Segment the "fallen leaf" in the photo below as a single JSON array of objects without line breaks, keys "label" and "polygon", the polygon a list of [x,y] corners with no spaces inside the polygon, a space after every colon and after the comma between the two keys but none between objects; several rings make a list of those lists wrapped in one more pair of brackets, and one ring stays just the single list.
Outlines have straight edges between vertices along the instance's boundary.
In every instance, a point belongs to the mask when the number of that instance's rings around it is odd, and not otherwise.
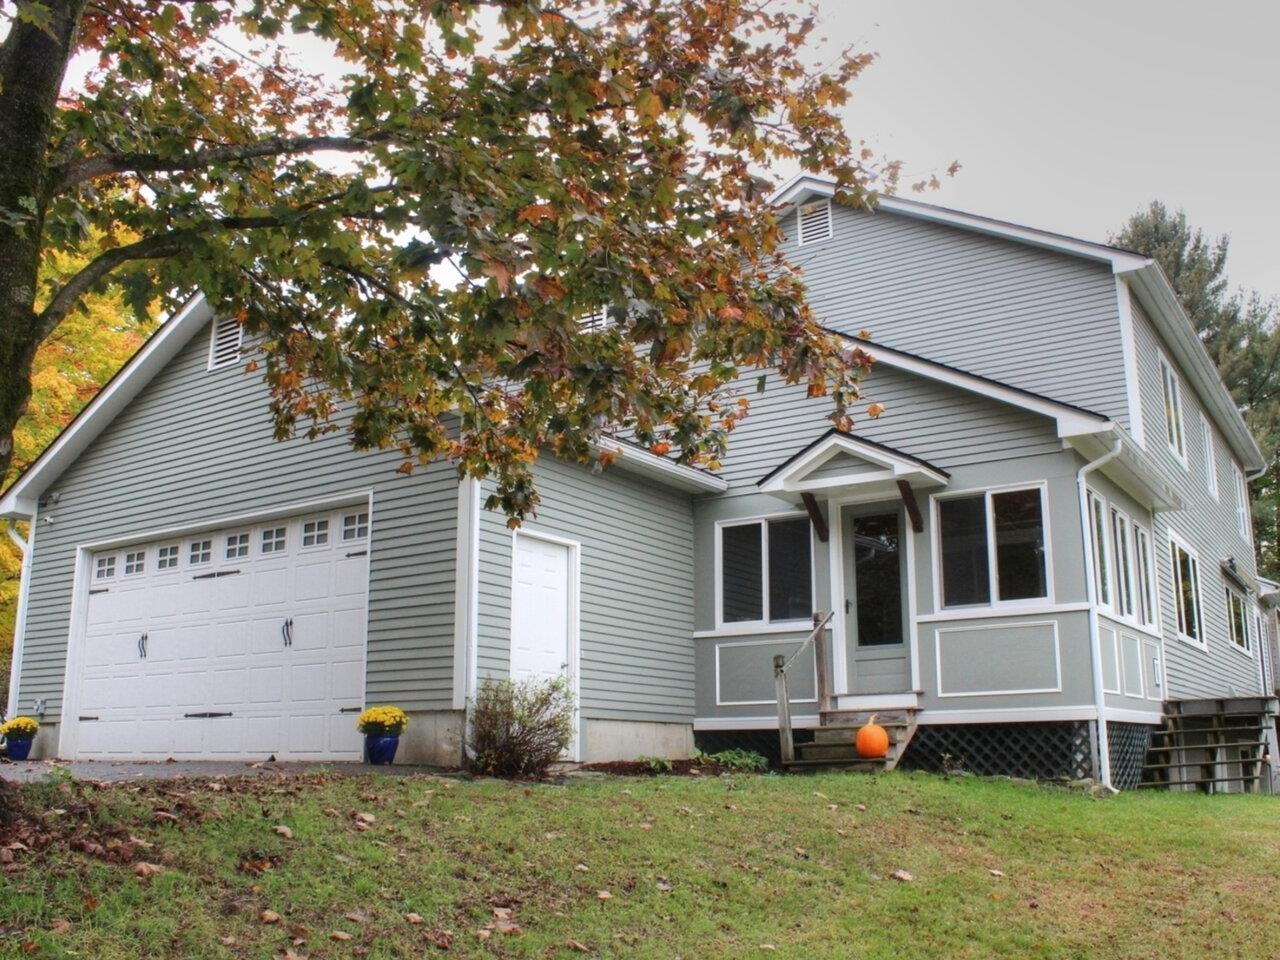
[{"label": "fallen leaf", "polygon": [[475,931],[475,934],[478,939],[482,941],[487,941],[492,935],[492,930],[486,927],[487,928],[481,928]]},{"label": "fallen leaf", "polygon": [[763,943],[758,945],[758,949],[766,951],[776,951],[776,945],[769,943]]},{"label": "fallen leaf", "polygon": [[591,949],[584,944],[574,939],[571,938],[566,940],[565,946],[574,951],[585,953],[591,952]]},{"label": "fallen leaf", "polygon": [[513,910],[509,907],[504,907],[496,906],[492,908],[492,913],[496,919],[505,920],[510,920],[513,916]]},{"label": "fallen leaf", "polygon": [[1007,875],[1002,871],[998,869],[992,868],[988,870],[989,874],[994,877],[1004,877]]},{"label": "fallen leaf", "polygon": [[656,888],[660,891],[665,892],[669,892],[674,889],[674,885],[668,881],[664,880],[659,880],[656,884]]},{"label": "fallen leaf", "polygon": [[424,920],[421,915],[412,912],[404,915],[404,920],[410,924],[417,925],[424,923]]},{"label": "fallen leaf", "polygon": [[0,848],[0,864],[8,864],[14,862],[14,855],[12,851],[7,848]]},{"label": "fallen leaf", "polygon": [[867,806],[863,803],[858,803],[854,805],[854,806],[857,811],[864,812],[867,810]]},{"label": "fallen leaf", "polygon": [[366,812],[357,812],[352,816],[356,821],[368,824],[372,824],[376,822],[376,816]]},{"label": "fallen leaf", "polygon": [[604,901],[612,899],[612,894],[606,890],[599,890],[596,894],[596,898],[601,901]]},{"label": "fallen leaf", "polygon": [[797,859],[805,860],[809,860],[809,855],[806,849],[798,846],[794,848],[794,853]]},{"label": "fallen leaf", "polygon": [[577,863],[574,868],[576,872],[589,872],[589,867],[582,863]]},{"label": "fallen leaf", "polygon": [[837,804],[832,803],[827,805],[827,809],[830,811],[837,811],[839,808]]},{"label": "fallen leaf", "polygon": [[163,868],[155,864],[144,861],[140,861],[133,866],[133,873],[141,879],[148,879],[163,872]]},{"label": "fallen leaf", "polygon": [[642,822],[637,825],[640,829],[648,830],[652,829],[652,823],[648,822]]},{"label": "fallen leaf", "polygon": [[260,921],[266,924],[274,924],[281,921],[281,915],[271,910],[263,910],[259,915]]},{"label": "fallen leaf", "polygon": [[229,947],[235,946],[238,942],[236,936],[227,936],[219,937],[219,941],[221,945]]},{"label": "fallen leaf", "polygon": [[52,921],[49,928],[51,933],[60,936],[69,933],[72,929],[72,925],[70,921],[64,918],[57,918]]},{"label": "fallen leaf", "polygon": [[285,825],[278,825],[273,828],[274,833],[285,839],[293,839],[294,835],[292,829]]},{"label": "fallen leaf", "polygon": [[899,869],[894,871],[891,875],[892,878],[900,882],[910,882],[914,880],[914,876],[906,870]]},{"label": "fallen leaf", "polygon": [[452,945],[455,935],[450,931],[436,928],[424,932],[424,939],[438,949],[443,950],[448,950]]},{"label": "fallen leaf", "polygon": [[513,935],[521,933],[522,929],[520,925],[510,920],[498,920],[493,923],[492,928],[497,932],[504,935]]},{"label": "fallen leaf", "polygon": [[357,911],[350,911],[344,914],[344,918],[350,921],[362,924],[367,922],[369,918],[367,915]]},{"label": "fallen leaf", "polygon": [[330,934],[330,938],[335,941],[348,941],[352,939],[352,935],[344,931],[336,930]]},{"label": "fallen leaf", "polygon": [[180,822],[180,818],[176,815],[167,811],[158,810],[153,813],[152,818],[154,822],[161,823],[176,823]]}]

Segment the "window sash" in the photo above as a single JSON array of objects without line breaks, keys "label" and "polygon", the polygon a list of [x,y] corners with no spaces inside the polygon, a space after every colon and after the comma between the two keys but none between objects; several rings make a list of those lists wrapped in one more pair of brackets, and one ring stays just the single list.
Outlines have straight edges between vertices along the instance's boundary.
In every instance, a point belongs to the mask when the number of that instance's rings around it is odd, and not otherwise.
[{"label": "window sash", "polygon": [[[719,622],[723,625],[744,626],[778,623],[806,622],[811,618],[814,606],[813,593],[813,560],[812,537],[807,516],[788,516],[722,524],[718,530],[719,567],[716,580],[717,585]],[[805,531],[802,559],[805,568],[803,574],[808,586],[807,611],[802,617],[777,618],[773,614],[773,608],[780,597],[781,580],[776,581],[772,574],[773,561],[777,552],[770,538],[771,525],[803,522]],[[758,566],[755,583],[750,585],[751,598],[760,612],[760,617],[732,618],[726,607],[726,576],[731,568],[725,548],[725,535],[727,531],[754,528],[758,531]]]},{"label": "window sash", "polygon": [[1132,524],[1128,517],[1113,507],[1110,512],[1111,519],[1112,547],[1116,580],[1116,612],[1125,617],[1134,617],[1133,561],[1132,548]]},{"label": "window sash", "polygon": [[1239,533],[1246,542],[1252,543],[1252,530],[1250,519],[1248,489],[1243,473],[1237,464],[1233,462],[1232,467],[1233,479],[1235,487],[1237,521]]},{"label": "window sash", "polygon": [[1225,589],[1230,639],[1237,647],[1248,652],[1251,648],[1249,630],[1249,620],[1245,600],[1240,594],[1230,588]]},{"label": "window sash", "polygon": [[[1049,552],[1048,525],[1044,486],[1034,486],[1005,488],[938,499],[937,539],[939,594],[940,606],[945,609],[972,608],[1016,605],[1047,600],[1051,594],[1048,558]],[[1001,530],[997,525],[995,499],[1003,495],[1031,492],[1035,490],[1039,499],[1039,551],[1041,592],[1035,596],[1005,597],[1006,588],[999,575],[1001,550],[1015,548],[1015,540],[1001,538]],[[975,570],[986,575],[972,583],[974,599],[958,602],[949,600],[947,540],[942,516],[947,504],[974,500],[982,498],[985,570]]]},{"label": "window sash", "polygon": [[1180,636],[1197,644],[1203,644],[1198,563],[1196,556],[1175,540],[1170,542],[1178,626]]},{"label": "window sash", "polygon": [[1216,500],[1219,496],[1219,491],[1217,473],[1215,444],[1211,425],[1207,417],[1202,417],[1206,479],[1206,485],[1209,492]]},{"label": "window sash", "polygon": [[1145,625],[1155,624],[1157,607],[1150,538],[1145,529],[1134,524],[1134,542],[1136,555],[1138,582],[1138,621]]},{"label": "window sash", "polygon": [[1101,498],[1093,493],[1089,493],[1089,500],[1093,535],[1092,544],[1098,605],[1110,607],[1112,603],[1112,583],[1110,539],[1107,527],[1105,505]]}]

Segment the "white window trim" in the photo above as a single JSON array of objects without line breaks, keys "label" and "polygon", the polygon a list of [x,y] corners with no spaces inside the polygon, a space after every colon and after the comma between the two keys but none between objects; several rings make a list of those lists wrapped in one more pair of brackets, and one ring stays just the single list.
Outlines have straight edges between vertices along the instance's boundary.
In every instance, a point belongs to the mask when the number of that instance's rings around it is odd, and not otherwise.
[{"label": "white window trim", "polygon": [[[785,629],[811,626],[812,618],[771,621],[769,617],[769,558],[768,521],[804,519],[808,522],[808,513],[792,511],[787,512],[720,520],[716,522],[714,533],[715,621],[717,631],[741,633],[755,632],[772,628]],[[762,524],[761,549],[762,605],[763,619],[748,621],[725,621],[723,613],[723,553],[722,534],[723,528]],[[807,526],[809,534],[811,597],[811,610],[817,610],[816,591],[817,579],[816,575],[812,525]]]},{"label": "white window trim", "polygon": [[[1165,429],[1165,436],[1168,450],[1185,469],[1189,469],[1186,445],[1186,413],[1181,382],[1176,369],[1163,353],[1160,356],[1161,381],[1161,403]],[[1169,418],[1169,404],[1164,393],[1171,384],[1173,403],[1177,418],[1176,424],[1177,444],[1169,438],[1170,423]]]},{"label": "white window trim", "polygon": [[1243,472],[1237,463],[1233,460],[1231,464],[1236,503],[1237,530],[1244,541],[1252,548],[1253,539],[1248,488]]},{"label": "white window trim", "polygon": [[[1120,620],[1138,621],[1136,597],[1137,581],[1136,572],[1136,555],[1134,549],[1134,522],[1128,514],[1113,503],[1108,503],[1106,515],[1108,532],[1111,537],[1111,553],[1115,568],[1115,586],[1113,610]],[[1125,535],[1123,554],[1120,539],[1116,537],[1117,526],[1122,528]],[[1126,611],[1121,600],[1127,598],[1130,611]]]},{"label": "white window trim", "polygon": [[[1252,659],[1255,646],[1252,625],[1254,614],[1247,595],[1224,581],[1224,603],[1227,625],[1226,641],[1229,647]],[[1232,636],[1233,630],[1233,622],[1230,599],[1233,596],[1239,600],[1243,617],[1244,635],[1245,645],[1241,646],[1235,642]]]},{"label": "white window trim", "polygon": [[1199,640],[1183,632],[1181,626],[1180,608],[1182,593],[1180,588],[1178,567],[1170,550],[1169,557],[1171,565],[1171,583],[1173,595],[1174,611],[1173,631],[1179,640],[1188,645],[1207,652],[1208,647],[1204,626],[1203,595],[1199,554],[1191,544],[1171,529],[1168,533],[1168,542],[1171,546],[1175,545],[1187,553],[1193,562],[1195,573],[1194,591],[1196,600],[1196,615]]},{"label": "white window trim", "polygon": [[[1139,611],[1132,624],[1136,628],[1147,631],[1162,639],[1160,593],[1158,583],[1158,564],[1154,549],[1154,534],[1152,530],[1135,523],[1133,544],[1135,561],[1136,587],[1140,594],[1145,592],[1147,605],[1151,614],[1150,622],[1143,622],[1140,613],[1140,605],[1134,608]],[[1141,575],[1141,561],[1144,553],[1147,561],[1147,581],[1144,592]]]},{"label": "white window trim", "polygon": [[[1096,580],[1097,604],[1100,609],[1108,611],[1116,611],[1115,598],[1116,593],[1108,507],[1106,499],[1091,489],[1088,494],[1090,541],[1090,547],[1093,551],[1094,568]],[[1097,542],[1099,512],[1101,517],[1102,543]]]},{"label": "white window trim", "polygon": [[[1055,583],[1051,529],[1047,489],[1047,481],[1035,481],[976,488],[931,495],[930,500],[932,523],[932,586],[935,612],[944,615],[958,612],[1019,610],[1055,604]],[[1012,600],[999,600],[999,587],[994,530],[993,495],[1031,489],[1039,490],[1041,503],[1042,529],[1044,539],[1046,596]],[[941,530],[939,504],[944,501],[980,495],[985,495],[988,571],[991,601],[983,603],[946,606],[943,591]]]},{"label": "white window trim", "polygon": [[1200,418],[1203,432],[1203,441],[1206,481],[1206,487],[1213,498],[1218,501],[1220,495],[1217,470],[1216,444],[1212,426],[1207,416],[1202,413]]}]

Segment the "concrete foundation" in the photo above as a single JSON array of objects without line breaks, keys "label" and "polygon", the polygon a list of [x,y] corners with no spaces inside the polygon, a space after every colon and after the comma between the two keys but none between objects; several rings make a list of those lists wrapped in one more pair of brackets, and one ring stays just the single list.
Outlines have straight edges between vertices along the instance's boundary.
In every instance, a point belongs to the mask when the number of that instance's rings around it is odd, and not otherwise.
[{"label": "concrete foundation", "polygon": [[617,760],[632,760],[642,756],[662,757],[670,759],[688,758],[694,749],[692,725],[688,723],[667,723],[589,719],[583,719],[583,740],[582,761],[587,763]]},{"label": "concrete foundation", "polygon": [[441,711],[409,711],[410,723],[401,739],[395,762],[399,764],[427,765],[454,768],[462,766],[466,724],[464,711],[445,710]]}]

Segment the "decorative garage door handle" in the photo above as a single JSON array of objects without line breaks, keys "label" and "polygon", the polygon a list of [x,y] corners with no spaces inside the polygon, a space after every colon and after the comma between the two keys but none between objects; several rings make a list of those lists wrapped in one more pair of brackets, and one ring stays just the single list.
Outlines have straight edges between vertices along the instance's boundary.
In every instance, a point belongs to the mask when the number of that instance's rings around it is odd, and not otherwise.
[{"label": "decorative garage door handle", "polygon": [[292,618],[288,618],[282,622],[281,631],[284,647],[291,647],[293,643],[293,622]]},{"label": "decorative garage door handle", "polygon": [[204,712],[188,713],[182,715],[186,718],[197,718],[202,719],[228,717],[233,716],[233,712],[217,712],[208,711]]},{"label": "decorative garage door handle", "polygon": [[138,640],[139,659],[145,659],[147,656],[148,633],[142,633]]},{"label": "decorative garage door handle", "polygon": [[341,714],[357,713],[361,712],[362,708],[358,706],[354,707],[348,707],[340,708],[338,712]]}]

